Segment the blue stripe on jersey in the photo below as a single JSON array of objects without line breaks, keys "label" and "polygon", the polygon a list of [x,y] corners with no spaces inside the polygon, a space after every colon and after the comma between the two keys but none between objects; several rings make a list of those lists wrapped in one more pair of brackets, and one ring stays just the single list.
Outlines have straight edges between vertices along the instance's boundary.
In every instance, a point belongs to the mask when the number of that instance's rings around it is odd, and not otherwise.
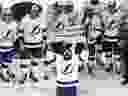
[{"label": "blue stripe on jersey", "polygon": [[[0,63],[2,64],[6,63],[10,63],[11,64],[12,63],[14,58],[15,58],[16,54],[16,49],[14,48],[0,48]],[[4,51],[3,52],[3,50],[4,50]]]},{"label": "blue stripe on jersey", "polygon": [[60,84],[65,85],[78,84],[79,82],[79,80],[70,81],[64,82],[58,81],[57,79],[56,83]]},{"label": "blue stripe on jersey", "polygon": [[57,87],[56,90],[56,96],[80,96],[80,87],[78,86],[72,86],[70,87]]}]

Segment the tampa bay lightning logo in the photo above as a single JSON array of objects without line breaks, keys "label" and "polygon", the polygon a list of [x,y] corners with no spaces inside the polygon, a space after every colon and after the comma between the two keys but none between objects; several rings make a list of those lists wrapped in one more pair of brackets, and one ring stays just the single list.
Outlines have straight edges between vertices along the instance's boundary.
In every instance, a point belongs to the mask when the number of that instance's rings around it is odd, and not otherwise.
[{"label": "tampa bay lightning logo", "polygon": [[73,72],[73,68],[72,64],[66,64],[64,68],[63,69],[62,73],[65,75],[68,75],[72,73]]},{"label": "tampa bay lightning logo", "polygon": [[[0,62],[1,64],[6,63],[12,63],[14,58],[16,57],[16,49],[12,48],[11,50],[7,51],[6,50],[8,49],[5,49],[4,53],[3,51],[0,51]],[[2,50],[3,50],[3,49],[2,48]]]}]

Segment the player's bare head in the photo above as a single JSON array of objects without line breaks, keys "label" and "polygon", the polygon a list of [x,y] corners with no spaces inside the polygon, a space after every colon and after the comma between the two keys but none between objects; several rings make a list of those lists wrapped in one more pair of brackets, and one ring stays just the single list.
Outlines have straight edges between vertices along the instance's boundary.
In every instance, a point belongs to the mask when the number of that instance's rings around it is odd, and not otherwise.
[{"label": "player's bare head", "polygon": [[11,9],[9,8],[2,8],[2,14],[1,12],[2,19],[3,21],[8,22],[12,21],[13,19],[13,13]]},{"label": "player's bare head", "polygon": [[90,0],[90,3],[93,5],[95,5],[99,4],[99,0]]},{"label": "player's bare head", "polygon": [[63,1],[59,1],[59,6],[62,6],[63,8],[64,13],[67,13],[65,14],[70,13],[72,12],[74,8],[74,4],[73,1],[69,0],[61,0]]},{"label": "player's bare head", "polygon": [[33,18],[38,17],[41,10],[39,6],[37,4],[33,4],[30,11],[30,14]]},{"label": "player's bare head", "polygon": [[62,6],[60,6],[58,1],[54,1],[56,2],[51,2],[53,3],[48,6],[50,6],[49,9],[49,13],[55,15],[53,16],[57,16],[61,14],[62,12]]},{"label": "player's bare head", "polygon": [[71,47],[72,49],[72,44],[65,44],[64,47],[65,45],[64,52],[64,60],[71,60],[72,58],[72,51]]},{"label": "player's bare head", "polygon": [[39,6],[37,4],[33,4],[35,5],[32,5],[31,11],[35,11],[38,12],[39,10]]}]

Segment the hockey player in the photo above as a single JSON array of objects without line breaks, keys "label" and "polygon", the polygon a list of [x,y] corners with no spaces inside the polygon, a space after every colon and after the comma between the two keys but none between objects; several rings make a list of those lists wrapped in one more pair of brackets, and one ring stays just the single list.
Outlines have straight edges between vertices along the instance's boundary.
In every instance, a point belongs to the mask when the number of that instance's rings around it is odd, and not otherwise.
[{"label": "hockey player", "polygon": [[61,1],[60,3],[59,1],[59,6],[61,6],[62,11],[60,15],[59,16],[57,23],[56,30],[57,28],[56,37],[56,44],[54,44],[54,48],[53,48],[56,52],[56,56],[57,74],[57,79],[56,84],[57,82],[57,87],[56,92],[57,90],[57,96],[78,96],[80,95],[78,75],[79,62],[78,57],[78,53],[76,52],[75,54],[75,48],[77,43],[80,42],[80,43],[83,42],[83,43],[86,42],[85,39],[82,39],[81,36],[82,33],[80,29],[80,24],[77,16],[77,12],[78,11],[74,10],[74,6],[73,2],[67,1]]},{"label": "hockey player", "polygon": [[107,16],[105,15],[103,16],[106,16],[105,25],[106,23],[105,28],[104,37],[103,50],[105,51],[106,57],[106,65],[105,63],[106,67],[106,71],[111,72],[109,71],[114,71],[113,69],[113,65],[119,65],[121,64],[113,64],[114,62],[114,58],[116,58],[116,63],[119,62],[117,63],[121,62],[119,61],[120,55],[119,57],[120,52],[119,49],[120,51],[119,43],[119,39],[120,41],[119,36],[119,26],[120,14],[119,9],[116,8],[116,2],[112,2],[114,3],[110,3],[107,11],[108,11]]},{"label": "hockey player", "polygon": [[[68,95],[73,96],[78,96],[80,95],[79,91],[80,93],[79,85],[80,87],[78,77],[78,71],[79,61],[77,55],[75,55],[75,46],[74,46],[70,43],[66,43],[68,44],[64,44],[63,50],[64,54],[56,54],[56,58],[57,70],[57,79],[56,84],[57,82],[57,87],[56,92],[57,90],[57,96],[70,96]],[[63,49],[58,49],[61,50]]]},{"label": "hockey player", "polygon": [[13,69],[16,65],[15,66],[16,62],[14,62],[16,58],[15,59],[16,53],[16,49],[14,47],[14,42],[16,41],[17,35],[17,24],[14,20],[13,18],[13,14],[11,10],[7,7],[3,6],[2,11],[0,18],[0,27],[1,25],[0,32],[0,57],[1,57],[0,62],[2,66],[1,66],[3,71],[3,75],[2,78],[4,78],[7,83],[11,83],[11,79],[14,79],[15,77],[15,73],[12,72],[14,72]]},{"label": "hockey player", "polygon": [[[42,58],[42,51],[43,53],[42,49],[45,49],[45,44],[47,39],[46,34],[46,27],[48,27],[44,24],[46,24],[45,20],[46,22],[46,16],[44,19],[44,14],[42,8],[39,7],[38,4],[34,4],[34,6],[33,4],[30,10],[30,14],[29,12],[22,20],[19,27],[20,30],[23,31],[24,45],[23,44],[24,48],[24,51],[27,53],[25,57],[25,60],[22,60],[28,62],[29,65],[32,72],[31,71],[30,78],[31,80],[38,83],[39,79],[39,77],[34,76],[35,69],[37,71],[40,65],[40,61]],[[43,13],[43,17],[42,15]],[[28,58],[30,59],[27,59]]]},{"label": "hockey player", "polygon": [[100,12],[102,9],[103,8],[99,9],[101,7],[99,7],[101,4],[101,2],[97,0],[88,0],[90,1],[89,4],[82,8],[83,13],[82,22],[81,22],[83,26],[84,24],[85,33],[83,35],[87,38],[88,42],[89,54],[88,63],[90,71],[89,73],[93,74],[95,72],[93,72],[96,65],[96,49],[97,51],[96,46],[100,44],[101,44],[102,37],[104,32],[104,22],[102,21],[102,17],[100,13]]}]

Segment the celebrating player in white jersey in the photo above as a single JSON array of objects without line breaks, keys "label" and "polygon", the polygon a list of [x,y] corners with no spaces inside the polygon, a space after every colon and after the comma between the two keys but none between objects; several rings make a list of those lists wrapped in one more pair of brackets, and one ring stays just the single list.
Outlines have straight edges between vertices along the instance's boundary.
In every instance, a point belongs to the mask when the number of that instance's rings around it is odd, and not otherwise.
[{"label": "celebrating player in white jersey", "polygon": [[[79,89],[78,70],[79,66],[79,60],[78,58],[79,52],[74,53],[76,52],[75,51],[77,43],[86,43],[86,41],[85,39],[81,37],[82,32],[81,30],[81,26],[78,17],[79,15],[75,9],[74,11],[74,6],[73,2],[69,1],[61,1],[57,3],[56,4],[56,8],[58,12],[56,12],[57,14],[56,22],[54,23],[53,24],[55,30],[53,30],[55,34],[54,42],[51,43],[53,50],[56,54],[56,58],[57,72],[57,96],[68,96],[68,95],[72,96],[76,96],[80,93],[78,93]],[[71,92],[67,92],[71,90],[73,89],[75,90]],[[64,90],[64,94],[62,91],[60,90]],[[75,61],[78,60],[77,62]],[[78,45],[77,47],[79,47]],[[73,46],[75,47],[72,47]]]},{"label": "celebrating player in white jersey", "polygon": [[[69,44],[64,44],[63,54],[56,54],[56,58],[57,70],[57,82],[56,80],[57,86],[57,96],[61,96],[59,95],[65,96],[69,96],[67,95],[74,96],[79,96],[80,93],[78,92],[80,92],[79,87],[78,73],[79,64],[78,55],[75,54],[75,48],[74,44],[68,43]],[[62,50],[61,48],[60,50]]]}]

